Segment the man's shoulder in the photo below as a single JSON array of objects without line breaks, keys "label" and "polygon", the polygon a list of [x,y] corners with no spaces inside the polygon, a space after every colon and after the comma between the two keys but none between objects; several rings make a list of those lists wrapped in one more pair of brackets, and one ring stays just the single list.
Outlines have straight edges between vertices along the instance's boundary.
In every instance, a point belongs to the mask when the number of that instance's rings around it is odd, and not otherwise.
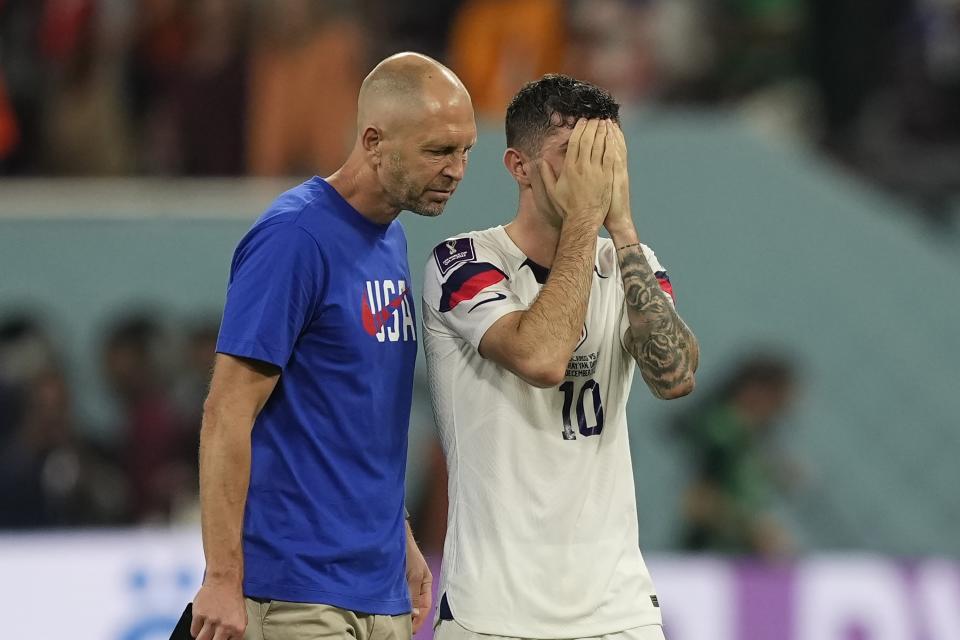
[{"label": "man's shoulder", "polygon": [[305,209],[314,205],[321,194],[313,186],[309,180],[287,190],[278,195],[257,219],[254,223],[253,228],[266,227],[276,224],[295,222]]},{"label": "man's shoulder", "polygon": [[331,206],[324,191],[315,184],[317,179],[311,179],[280,194],[254,222],[248,232],[247,237],[292,236],[310,237],[317,246],[321,246],[325,234],[321,233],[320,225],[327,217],[321,214]]},{"label": "man's shoulder", "polygon": [[291,211],[279,211],[272,215],[263,214],[251,227],[240,242],[239,249],[243,250],[253,247],[273,248],[277,250],[292,251],[296,248],[311,249],[315,246],[318,250],[320,246],[317,236],[301,224],[296,213]]},{"label": "man's shoulder", "polygon": [[502,243],[502,238],[505,232],[503,226],[497,226],[484,229],[467,231],[449,237],[437,245],[436,249],[444,248],[448,247],[448,243],[468,240],[475,245],[480,245],[487,249],[496,249],[500,247]]}]

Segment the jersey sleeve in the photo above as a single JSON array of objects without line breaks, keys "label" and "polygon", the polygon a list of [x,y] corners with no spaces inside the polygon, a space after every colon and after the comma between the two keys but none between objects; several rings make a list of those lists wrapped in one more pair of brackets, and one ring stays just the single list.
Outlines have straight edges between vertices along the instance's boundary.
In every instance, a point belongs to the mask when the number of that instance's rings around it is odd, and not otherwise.
[{"label": "jersey sleeve", "polygon": [[425,320],[428,329],[461,337],[478,349],[484,334],[495,322],[507,314],[527,308],[514,293],[502,259],[495,253],[468,237],[446,240],[434,249],[426,265],[423,298],[426,309]]},{"label": "jersey sleeve", "polygon": [[284,369],[290,359],[295,343],[312,318],[320,300],[323,274],[321,253],[315,241],[304,229],[292,224],[276,224],[251,231],[240,243],[233,258],[222,322],[216,348],[217,352],[260,360]]},{"label": "jersey sleeve", "polygon": [[[675,305],[675,298],[673,288],[668,274],[665,268],[661,264],[653,250],[648,246],[641,244],[644,255],[648,262],[661,289],[667,294],[667,298],[671,305]],[[629,327],[629,319],[625,302],[624,302],[621,315],[620,332],[621,342]],[[619,266],[618,268],[618,277],[620,277]]]}]

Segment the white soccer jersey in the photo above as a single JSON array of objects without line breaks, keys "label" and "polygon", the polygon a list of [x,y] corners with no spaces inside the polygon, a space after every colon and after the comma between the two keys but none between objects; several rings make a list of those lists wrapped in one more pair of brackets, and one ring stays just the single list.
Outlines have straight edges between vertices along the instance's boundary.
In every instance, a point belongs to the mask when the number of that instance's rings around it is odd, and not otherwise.
[{"label": "white soccer jersey", "polygon": [[[477,352],[483,333],[504,314],[530,307],[546,279],[546,270],[527,259],[501,226],[444,241],[435,249],[427,265],[423,293],[424,344],[435,414],[449,470],[449,510],[440,589],[455,620],[470,631],[503,636],[534,638],[567,638],[596,636],[661,622],[655,591],[638,546],[637,515],[625,409],[636,363],[621,345],[628,323],[616,252],[611,240],[600,238],[585,325],[561,386],[538,389]],[[670,283],[651,250],[642,249],[666,291]]]}]

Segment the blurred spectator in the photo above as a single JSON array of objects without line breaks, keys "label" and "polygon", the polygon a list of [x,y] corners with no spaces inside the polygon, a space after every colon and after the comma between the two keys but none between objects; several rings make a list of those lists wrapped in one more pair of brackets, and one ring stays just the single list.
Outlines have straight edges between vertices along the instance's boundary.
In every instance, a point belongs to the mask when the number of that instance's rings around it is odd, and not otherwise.
[{"label": "blurred spectator", "polygon": [[195,323],[188,329],[182,354],[181,361],[174,383],[174,399],[179,413],[188,432],[195,434],[197,447],[204,402],[209,386],[219,329],[219,321],[201,321]]},{"label": "blurred spectator", "polygon": [[127,62],[127,99],[139,144],[138,168],[150,173],[169,173],[176,165],[177,143],[172,125],[175,106],[175,88],[186,67],[192,37],[190,15],[185,0],[138,0],[132,30],[132,45]]},{"label": "blurred spectator", "polygon": [[0,379],[0,448],[2,448],[7,440],[14,432],[19,421],[21,408],[21,395],[18,389],[14,388],[7,380]]},{"label": "blurred spectator", "polygon": [[0,170],[4,173],[36,173],[38,166],[39,146],[36,142],[39,134],[45,86],[41,58],[39,54],[38,30],[43,4],[36,0],[0,0],[0,69],[11,111],[6,126],[15,125],[16,136],[13,144],[4,154],[0,154]]},{"label": "blurred spectator", "polygon": [[788,480],[781,471],[789,468],[773,445],[772,435],[777,422],[789,409],[795,394],[795,372],[789,361],[776,356],[761,355],[741,361],[716,392],[677,421],[678,431],[692,459],[695,476],[685,495],[685,529],[682,536],[684,547],[689,550],[758,555],[769,558],[785,555],[792,551],[793,542],[789,533],[772,515],[776,502],[778,485]]},{"label": "blurred spectator", "polygon": [[247,86],[246,5],[235,0],[198,0],[190,4],[191,38],[186,51],[183,70],[172,83],[171,131],[173,170],[177,173],[192,175],[239,175],[245,172],[245,134]]},{"label": "blurred spectator", "polygon": [[19,131],[15,113],[7,91],[2,69],[0,69],[0,165],[12,156],[19,142]]},{"label": "blurred spectator", "polygon": [[654,3],[648,0],[577,0],[571,4],[570,37],[566,66],[571,75],[603,87],[612,93],[621,103],[629,105],[647,97],[653,91],[656,80],[654,41],[653,37]]},{"label": "blurred spectator", "polygon": [[56,357],[52,342],[40,322],[28,313],[21,312],[11,314],[0,323],[0,447],[15,432],[22,418],[25,390],[29,382],[54,363]]},{"label": "blurred spectator", "polygon": [[560,0],[465,0],[454,21],[450,36],[449,63],[471,93],[474,107],[478,114],[501,122],[510,100],[523,84],[551,72],[562,72],[566,48],[566,19],[564,2]]},{"label": "blurred spectator", "polygon": [[856,148],[848,150],[847,157],[882,184],[906,195],[925,208],[933,221],[945,226],[953,223],[952,201],[960,191],[960,0],[917,0],[899,34],[895,72],[888,84],[864,101],[863,114],[855,131]]},{"label": "blurred spectator", "polygon": [[199,435],[203,412],[203,407],[209,386],[220,323],[216,317],[205,320],[198,320],[187,324],[180,358],[173,377],[172,396],[177,414],[177,420],[183,431],[181,455],[184,463],[180,480],[182,484],[169,515],[172,522],[199,522],[199,497],[196,490],[199,482],[198,464]]},{"label": "blurred spectator", "polygon": [[364,0],[364,19],[371,34],[375,35],[370,42],[371,49],[370,58],[376,60],[384,58],[399,51],[416,51],[441,60],[446,58],[448,44],[447,39],[455,14],[464,0],[432,0],[429,5],[429,10],[424,10],[423,0]]},{"label": "blurred spectator", "polygon": [[830,150],[844,156],[849,154],[851,146],[855,143],[855,131],[867,99],[876,91],[891,80],[896,53],[897,33],[907,16],[911,0],[809,0],[810,33],[808,46],[812,75],[821,96],[825,129],[823,143]]},{"label": "blurred spectator", "polygon": [[90,0],[47,0],[41,26],[41,48],[50,67],[50,92],[43,119],[44,126],[43,153],[45,169],[55,174],[92,175],[114,175],[129,172],[132,162],[132,141],[121,92],[119,64],[110,42],[98,28],[97,4]]},{"label": "blurred spectator", "polygon": [[723,3],[725,10],[720,14],[718,40],[722,43],[720,69],[722,76],[723,93],[728,96],[738,97],[748,95],[761,88],[797,77],[802,72],[801,43],[806,21],[804,0],[728,0]]},{"label": "blurred spectator", "polygon": [[57,526],[114,523],[122,517],[125,499],[123,482],[101,451],[83,440],[75,422],[67,380],[58,361],[55,346],[40,322],[28,314],[19,312],[0,323],[0,528]]},{"label": "blurred spectator", "polygon": [[801,43],[805,25],[805,10],[803,0],[658,0],[656,9],[660,28],[658,33],[663,84],[661,90],[666,100],[699,103],[733,102],[774,84],[798,77],[803,72]]},{"label": "blurred spectator", "polygon": [[666,100],[689,96],[688,87],[695,85],[710,73],[717,57],[719,44],[712,29],[716,11],[704,0],[653,0],[648,9],[651,15],[658,80],[658,91]]},{"label": "blurred spectator", "polygon": [[356,94],[368,68],[365,32],[356,11],[349,3],[336,0],[261,0],[257,3],[256,22],[259,27],[253,50],[249,104],[249,171],[255,175],[299,175],[326,174],[337,167],[353,143],[356,117]]},{"label": "blurred spectator", "polygon": [[183,500],[188,500],[195,494],[196,432],[184,428],[167,388],[160,354],[167,348],[160,327],[149,314],[127,316],[117,320],[107,332],[103,352],[105,375],[120,404],[122,413],[121,438],[121,459],[131,487],[134,518],[141,521],[166,521]]},{"label": "blurred spectator", "polygon": [[196,456],[200,419],[219,325],[214,321],[201,321],[187,326],[182,357],[168,386],[166,359],[170,357],[165,335],[149,313],[119,317],[110,327],[104,342],[104,371],[121,407],[120,444],[112,451],[82,436],[89,431],[77,424],[68,383],[54,344],[40,322],[24,312],[0,321],[0,528],[49,527],[122,524],[134,521],[165,521],[193,519],[196,511]]},{"label": "blurred spectator", "polygon": [[49,368],[34,376],[25,387],[21,420],[0,453],[0,528],[36,527],[116,524],[122,520],[127,499],[121,475],[102,453],[81,439],[75,424],[69,392],[64,374],[59,368]]}]

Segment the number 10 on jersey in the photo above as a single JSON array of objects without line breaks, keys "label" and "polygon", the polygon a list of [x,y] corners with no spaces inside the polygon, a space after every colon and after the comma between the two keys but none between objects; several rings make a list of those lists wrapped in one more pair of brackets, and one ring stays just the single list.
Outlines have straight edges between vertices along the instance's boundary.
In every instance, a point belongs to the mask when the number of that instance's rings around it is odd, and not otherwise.
[{"label": "number 10 on jersey", "polygon": [[[575,381],[567,381],[560,385],[559,391],[564,394],[564,401],[562,411],[563,430],[562,435],[565,440],[576,440],[576,434],[573,430],[571,412],[575,395],[577,396],[576,411],[577,421],[580,434],[586,437],[600,434],[603,428],[604,420],[601,398],[601,390],[599,385],[593,378],[584,382],[577,395]],[[588,423],[588,413],[585,407],[585,402],[590,402],[592,406],[590,421],[594,423],[591,427]]]}]

